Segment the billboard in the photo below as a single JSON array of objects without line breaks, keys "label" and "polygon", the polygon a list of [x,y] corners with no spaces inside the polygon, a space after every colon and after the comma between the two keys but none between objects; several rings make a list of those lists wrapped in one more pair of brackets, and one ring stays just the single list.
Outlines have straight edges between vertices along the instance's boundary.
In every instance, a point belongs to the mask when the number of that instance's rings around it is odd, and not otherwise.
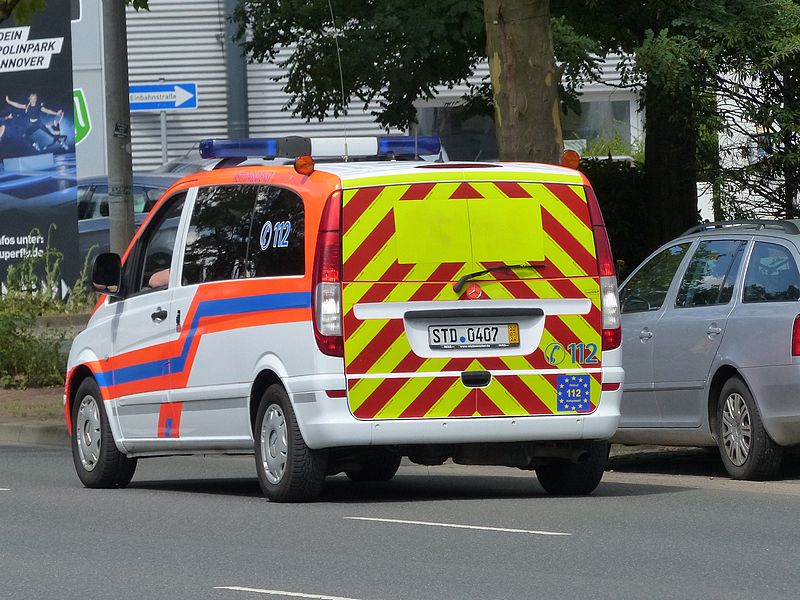
[{"label": "billboard", "polygon": [[61,277],[71,286],[79,274],[77,231],[77,200],[74,110],[70,29],[70,2],[48,2],[44,9],[36,13],[28,25],[19,26],[10,19],[0,23],[0,283],[4,283],[8,268],[29,256],[42,256],[49,245],[63,254]]}]

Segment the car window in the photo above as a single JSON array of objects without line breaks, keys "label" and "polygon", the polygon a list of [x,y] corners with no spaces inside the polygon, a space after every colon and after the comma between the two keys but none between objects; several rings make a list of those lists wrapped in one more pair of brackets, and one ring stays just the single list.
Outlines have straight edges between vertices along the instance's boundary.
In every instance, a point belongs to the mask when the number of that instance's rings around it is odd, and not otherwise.
[{"label": "car window", "polygon": [[246,277],[245,263],[247,255],[247,248],[251,233],[251,218],[259,187],[250,185],[204,187],[199,190],[195,203],[186,242],[183,265],[182,280],[184,285],[242,278]]},{"label": "car window", "polygon": [[677,294],[675,306],[679,308],[714,305],[727,303],[732,297],[732,293],[741,260],[741,256],[746,242],[738,240],[707,240],[700,242],[684,275]]},{"label": "car window", "polygon": [[793,301],[800,298],[800,276],[796,262],[790,251],[781,245],[763,242],[756,242],[751,255],[745,276],[743,302],[762,302]]},{"label": "car window", "polygon": [[271,277],[305,274],[304,206],[302,198],[297,194],[289,190],[272,186],[262,186],[259,190],[254,212],[248,248],[248,277]]},{"label": "car window", "polygon": [[130,279],[132,280],[130,294],[143,293],[167,287],[169,278],[170,268],[182,210],[186,199],[186,192],[175,195],[165,204],[145,231],[140,243],[142,250],[137,253],[137,269]]},{"label": "car window", "polygon": [[643,312],[660,309],[669,290],[670,285],[681,262],[691,244],[689,241],[667,248],[655,256],[637,271],[626,284],[622,290],[621,297],[623,313]]},{"label": "car window", "polygon": [[95,185],[92,197],[93,204],[91,218],[103,217],[109,217],[109,194],[107,185]]}]

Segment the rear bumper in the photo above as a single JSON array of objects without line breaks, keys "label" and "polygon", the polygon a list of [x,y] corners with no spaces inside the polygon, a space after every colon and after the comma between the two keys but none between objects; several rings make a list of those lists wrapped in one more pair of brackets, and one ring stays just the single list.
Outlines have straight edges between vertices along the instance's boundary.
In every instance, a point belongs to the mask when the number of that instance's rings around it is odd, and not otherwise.
[{"label": "rear bumper", "polygon": [[[524,417],[492,417],[425,419],[357,420],[350,412],[346,398],[331,398],[323,391],[312,390],[297,392],[290,390],[300,429],[307,445],[313,449],[347,446],[418,444],[477,443],[591,439],[595,440],[608,439],[615,433],[620,417],[622,387],[614,391],[603,391],[598,408],[592,414],[548,415]],[[604,381],[622,381],[622,368],[613,368],[605,371]],[[342,389],[343,377],[341,386],[332,386],[325,389]]]},{"label": "rear bumper", "polygon": [[800,444],[800,364],[778,366],[743,368],[741,372],[757,402],[765,428],[773,440],[779,445],[786,446]]}]

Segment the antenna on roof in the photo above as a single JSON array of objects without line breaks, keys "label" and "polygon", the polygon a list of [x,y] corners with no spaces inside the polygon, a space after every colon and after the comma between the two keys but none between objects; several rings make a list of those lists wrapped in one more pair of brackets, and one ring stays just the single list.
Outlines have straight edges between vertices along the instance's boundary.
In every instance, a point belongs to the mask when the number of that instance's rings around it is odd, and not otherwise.
[{"label": "antenna on roof", "polygon": [[334,12],[332,4],[332,0],[328,0],[329,8],[333,27],[335,44],[340,78],[340,86],[343,111],[343,123],[344,151],[345,149],[344,161],[347,162],[349,158],[348,146],[347,117],[347,105],[345,100],[345,96],[342,65],[340,49],[338,41],[339,31],[336,25]]}]

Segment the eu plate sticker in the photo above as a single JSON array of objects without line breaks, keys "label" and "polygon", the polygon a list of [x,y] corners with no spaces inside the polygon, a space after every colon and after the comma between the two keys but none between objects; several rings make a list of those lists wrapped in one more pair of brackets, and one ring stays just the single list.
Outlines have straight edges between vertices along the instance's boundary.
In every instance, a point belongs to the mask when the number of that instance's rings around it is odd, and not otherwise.
[{"label": "eu plate sticker", "polygon": [[559,375],[557,379],[557,411],[585,411],[591,409],[590,397],[591,383],[591,375]]}]

